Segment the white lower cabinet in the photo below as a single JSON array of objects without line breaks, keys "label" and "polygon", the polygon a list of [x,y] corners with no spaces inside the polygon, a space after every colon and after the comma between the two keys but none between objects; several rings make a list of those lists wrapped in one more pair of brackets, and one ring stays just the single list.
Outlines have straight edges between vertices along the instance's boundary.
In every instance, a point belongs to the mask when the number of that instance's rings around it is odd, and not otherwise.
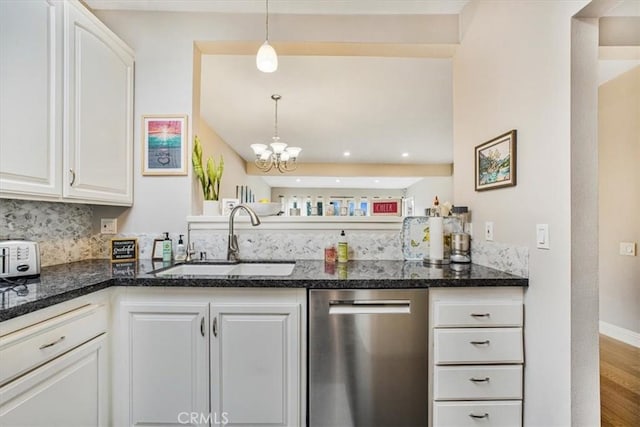
[{"label": "white lower cabinet", "polygon": [[445,427],[489,426],[492,427],[515,427],[521,425],[522,415],[522,401],[488,401],[486,402],[435,402],[433,415],[434,425]]},{"label": "white lower cabinet", "polygon": [[111,425],[109,417],[110,396],[109,383],[109,366],[108,301],[105,292],[98,292],[90,296],[83,297],[15,318],[0,323],[0,426],[59,427],[94,427]]},{"label": "white lower cabinet", "polygon": [[457,427],[474,426],[497,427],[517,427],[522,425],[524,347],[523,342],[523,294],[521,288],[452,288],[430,290],[429,367],[429,399],[431,407],[430,427]]},{"label": "white lower cabinet", "polygon": [[211,346],[211,382],[212,412],[228,422],[227,426],[285,426],[298,425],[300,407],[295,402],[300,399],[299,380],[300,361],[299,340],[300,305],[296,304],[270,305],[224,305],[212,304],[212,313],[214,324]]},{"label": "white lower cabinet", "polygon": [[0,388],[0,425],[5,426],[51,427],[55,426],[72,427],[106,426],[104,404],[107,400],[105,336],[103,334]]},{"label": "white lower cabinet", "polygon": [[130,425],[155,425],[178,424],[182,413],[207,413],[209,405],[208,398],[208,337],[205,325],[208,324],[208,303],[175,303],[168,302],[160,304],[132,304],[123,306],[127,316],[128,345],[125,349],[129,360],[130,386],[131,395],[129,401]]},{"label": "white lower cabinet", "polygon": [[155,289],[143,289],[127,291],[117,298],[119,308],[116,321],[116,348],[114,372],[113,405],[115,424],[121,426],[158,426],[177,425],[210,426],[299,426],[304,424],[305,386],[303,364],[303,327],[306,291],[277,289],[209,290],[190,289],[172,290],[166,288],[162,291]]}]

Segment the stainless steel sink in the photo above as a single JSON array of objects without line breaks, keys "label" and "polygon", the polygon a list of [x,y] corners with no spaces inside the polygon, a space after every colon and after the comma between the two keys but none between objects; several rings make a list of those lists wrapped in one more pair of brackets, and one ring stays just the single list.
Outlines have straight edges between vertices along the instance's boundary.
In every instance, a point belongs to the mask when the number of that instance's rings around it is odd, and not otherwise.
[{"label": "stainless steel sink", "polygon": [[226,264],[182,264],[163,270],[154,273],[157,277],[172,276],[287,276],[291,275],[295,266],[295,262],[285,263],[252,262],[250,263]]}]

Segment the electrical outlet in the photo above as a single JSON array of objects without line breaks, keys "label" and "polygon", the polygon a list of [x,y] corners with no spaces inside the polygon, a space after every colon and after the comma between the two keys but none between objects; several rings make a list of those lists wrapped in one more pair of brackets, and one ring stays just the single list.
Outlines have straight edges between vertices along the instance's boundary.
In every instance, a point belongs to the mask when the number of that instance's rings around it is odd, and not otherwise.
[{"label": "electrical outlet", "polygon": [[117,219],[115,218],[102,218],[101,221],[101,234],[117,234]]},{"label": "electrical outlet", "polygon": [[550,249],[549,240],[549,228],[548,224],[536,224],[536,247],[540,249]]},{"label": "electrical outlet", "polygon": [[620,242],[619,253],[624,256],[636,256],[636,243],[634,242]]},{"label": "electrical outlet", "polygon": [[485,240],[488,241],[493,241],[494,239],[494,226],[493,222],[485,222]]}]

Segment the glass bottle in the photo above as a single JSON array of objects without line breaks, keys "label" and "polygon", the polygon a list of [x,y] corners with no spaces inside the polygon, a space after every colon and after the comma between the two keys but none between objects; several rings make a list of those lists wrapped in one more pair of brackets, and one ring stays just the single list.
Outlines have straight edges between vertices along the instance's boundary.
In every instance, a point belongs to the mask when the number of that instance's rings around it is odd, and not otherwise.
[{"label": "glass bottle", "polygon": [[317,211],[317,215],[322,216],[324,215],[323,204],[324,206],[323,196],[317,196],[316,201]]}]

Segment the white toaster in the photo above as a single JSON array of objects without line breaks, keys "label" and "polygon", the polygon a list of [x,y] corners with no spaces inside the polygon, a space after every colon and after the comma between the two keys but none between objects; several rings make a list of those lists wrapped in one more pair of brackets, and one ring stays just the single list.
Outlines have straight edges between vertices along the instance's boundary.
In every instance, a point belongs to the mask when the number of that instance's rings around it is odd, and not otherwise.
[{"label": "white toaster", "polygon": [[0,242],[0,278],[9,278],[23,276],[36,276],[40,274],[40,257],[39,246],[37,242],[22,240],[4,240]]}]

